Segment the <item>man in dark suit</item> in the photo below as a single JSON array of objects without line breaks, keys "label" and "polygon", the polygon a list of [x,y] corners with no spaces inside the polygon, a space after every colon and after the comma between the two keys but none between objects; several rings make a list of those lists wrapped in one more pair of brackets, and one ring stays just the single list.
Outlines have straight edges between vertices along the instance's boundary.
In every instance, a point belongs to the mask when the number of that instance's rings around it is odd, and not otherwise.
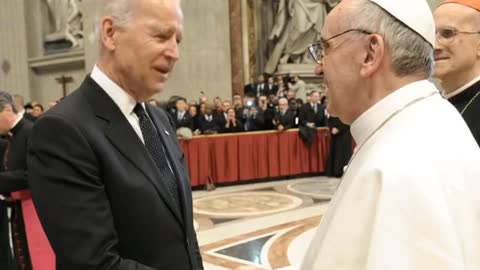
[{"label": "man in dark suit", "polygon": [[[56,270],[89,270],[106,269],[113,270],[204,269],[193,225],[192,201],[189,176],[183,153],[178,144],[173,121],[165,111],[145,103],[152,96],[162,91],[168,77],[179,57],[179,43],[182,39],[183,23],[179,0],[153,0],[131,1],[110,0],[101,3],[102,16],[99,21],[100,55],[92,72],[77,90],[37,120],[32,132],[28,163],[32,195],[42,224],[56,254]],[[124,13],[125,8],[132,11],[128,14]]]},{"label": "man in dark suit", "polygon": [[[0,194],[3,199],[0,203],[2,208],[0,220],[0,269],[32,269],[27,243],[24,223],[21,206],[21,201],[9,199],[10,193],[28,188],[27,175],[27,146],[33,124],[29,121],[18,115],[12,97],[6,92],[0,91],[0,134],[5,135],[5,140],[0,141],[1,153],[3,157],[2,168],[0,175]],[[12,238],[13,250],[11,250],[9,243],[9,227],[11,232]],[[5,209],[9,209],[11,213],[9,225]]]},{"label": "man in dark suit", "polygon": [[193,130],[193,120],[192,118],[187,111],[187,106],[188,106],[185,98],[181,97],[176,101],[176,112],[171,114],[172,119],[173,118],[175,125],[176,129],[183,127]]},{"label": "man in dark suit", "polygon": [[300,136],[307,145],[311,145],[315,137],[317,127],[322,127],[326,126],[325,107],[320,103],[320,94],[316,91],[312,91],[310,94],[310,98],[308,102],[301,107],[299,111],[299,119],[300,123],[299,128],[299,132]]},{"label": "man in dark suit", "polygon": [[293,111],[290,110],[288,106],[288,100],[285,98],[280,98],[278,103],[278,109],[279,109],[275,116],[273,120],[273,123],[275,127],[278,131],[283,131],[292,128],[294,125],[294,115]]},{"label": "man in dark suit", "polygon": [[267,82],[268,82],[266,86],[266,90],[264,91],[264,95],[268,96],[271,95],[277,95],[278,90],[278,86],[276,85],[275,85],[273,77],[268,77]]},{"label": "man in dark suit", "polygon": [[320,103],[320,94],[316,91],[312,91],[310,95],[310,102],[303,105],[299,112],[300,126],[311,128],[322,127],[326,126],[325,107]]}]

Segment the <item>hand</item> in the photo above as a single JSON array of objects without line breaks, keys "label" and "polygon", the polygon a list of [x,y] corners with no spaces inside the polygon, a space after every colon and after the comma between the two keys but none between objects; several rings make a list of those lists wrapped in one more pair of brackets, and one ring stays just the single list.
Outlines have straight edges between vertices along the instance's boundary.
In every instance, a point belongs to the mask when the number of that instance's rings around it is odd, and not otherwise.
[{"label": "hand", "polygon": [[255,117],[257,115],[258,111],[256,107],[252,107],[251,110],[253,116]]},{"label": "hand", "polygon": [[309,122],[305,125],[310,128],[315,128],[316,127],[314,123],[310,122]]},{"label": "hand", "polygon": [[278,131],[283,131],[285,129],[283,125],[278,125],[278,128],[277,126]]},{"label": "hand", "polygon": [[335,135],[339,133],[339,130],[338,129],[334,127],[335,128],[332,128],[331,132],[334,136]]},{"label": "hand", "polygon": [[248,116],[249,110],[248,108],[244,108],[243,111],[243,116],[246,117]]}]

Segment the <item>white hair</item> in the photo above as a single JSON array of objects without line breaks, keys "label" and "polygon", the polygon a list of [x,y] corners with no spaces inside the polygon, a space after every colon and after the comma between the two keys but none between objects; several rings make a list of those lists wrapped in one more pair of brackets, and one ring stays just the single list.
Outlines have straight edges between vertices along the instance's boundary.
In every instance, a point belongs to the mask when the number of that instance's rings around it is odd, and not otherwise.
[{"label": "white hair", "polygon": [[392,53],[392,68],[397,76],[404,76],[421,73],[429,77],[432,75],[434,62],[432,46],[420,35],[392,16],[376,4],[367,0],[358,0],[354,2],[354,14],[350,21],[350,27],[353,28],[365,30],[373,33],[377,33],[383,37],[386,44],[390,49]]},{"label": "white hair", "polygon": [[116,25],[123,27],[127,27],[129,22],[132,17],[133,13],[133,8],[134,0],[100,0],[100,5],[98,9],[95,17],[94,26],[94,33],[96,42],[98,43],[101,48],[102,45],[100,36],[102,29],[102,23],[101,18],[107,16],[112,17]]}]

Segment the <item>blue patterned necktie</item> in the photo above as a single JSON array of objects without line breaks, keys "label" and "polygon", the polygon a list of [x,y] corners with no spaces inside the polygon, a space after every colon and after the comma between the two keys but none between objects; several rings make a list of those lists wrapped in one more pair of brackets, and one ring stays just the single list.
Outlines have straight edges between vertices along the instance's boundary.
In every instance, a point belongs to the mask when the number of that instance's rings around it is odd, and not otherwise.
[{"label": "blue patterned necktie", "polygon": [[179,198],[179,194],[177,182],[176,178],[168,162],[166,153],[162,142],[159,135],[156,130],[152,122],[148,116],[145,110],[141,104],[137,104],[133,111],[138,117],[141,130],[147,150],[157,166],[160,172],[160,175],[164,181],[170,194],[178,209],[180,209]]}]

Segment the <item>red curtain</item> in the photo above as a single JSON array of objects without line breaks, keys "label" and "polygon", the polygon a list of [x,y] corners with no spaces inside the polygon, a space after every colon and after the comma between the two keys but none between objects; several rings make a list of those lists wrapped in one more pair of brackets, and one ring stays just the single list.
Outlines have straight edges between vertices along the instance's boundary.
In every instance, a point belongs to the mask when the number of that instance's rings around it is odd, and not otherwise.
[{"label": "red curtain", "polygon": [[184,152],[189,169],[192,186],[204,185],[210,177],[214,183],[225,183],[243,180],[250,180],[289,176],[310,173],[319,173],[324,172],[329,150],[329,143],[328,128],[317,129],[316,138],[311,146],[305,145],[298,134],[298,129],[294,129],[283,132],[269,131],[219,135],[199,136],[187,141],[181,140],[180,144]]}]

